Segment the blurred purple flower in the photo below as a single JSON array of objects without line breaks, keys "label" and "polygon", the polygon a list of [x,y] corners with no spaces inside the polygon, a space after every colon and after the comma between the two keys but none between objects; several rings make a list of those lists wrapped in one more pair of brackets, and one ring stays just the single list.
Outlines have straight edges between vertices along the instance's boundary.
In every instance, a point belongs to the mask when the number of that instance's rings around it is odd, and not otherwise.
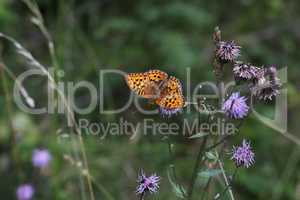
[{"label": "blurred purple flower", "polygon": [[34,151],[32,156],[32,160],[33,166],[40,168],[43,168],[48,166],[50,161],[51,161],[52,157],[50,153],[47,149],[37,149],[35,150]]},{"label": "blurred purple flower", "polygon": [[233,70],[233,72],[236,77],[248,80],[251,80],[257,77],[257,74],[259,70],[259,68],[250,64],[248,64],[241,62],[235,62]]},{"label": "blurred purple flower", "polygon": [[233,93],[224,103],[222,108],[225,112],[227,116],[232,117],[230,118],[240,119],[244,117],[248,114],[249,108],[247,104],[246,103],[246,98],[243,96],[239,96],[241,95],[237,92],[235,93]]},{"label": "blurred purple flower", "polygon": [[241,146],[235,147],[233,147],[232,154],[232,155],[231,159],[235,161],[236,165],[237,166],[239,167],[243,165],[244,167],[249,168],[254,162],[254,157],[255,155],[251,149],[250,142],[248,142],[244,139]]},{"label": "blurred purple flower", "polygon": [[216,55],[221,61],[226,62],[230,61],[231,62],[238,58],[239,54],[240,56],[240,51],[241,47],[237,45],[236,45],[234,41],[222,41],[217,44]]},{"label": "blurred purple flower", "polygon": [[277,76],[277,69],[273,66],[271,66],[260,70],[257,77],[254,81],[254,85],[251,87],[251,91],[258,99],[267,100],[272,100],[272,98],[280,94],[280,90],[281,86],[280,80]]},{"label": "blurred purple flower", "polygon": [[138,184],[136,191],[137,194],[143,194],[148,191],[151,193],[156,193],[159,187],[159,185],[160,177],[155,174],[150,175],[152,176],[146,177],[146,176],[142,170],[141,173],[138,178]]},{"label": "blurred purple flower", "polygon": [[18,200],[28,200],[32,199],[32,198],[34,194],[34,189],[32,185],[30,184],[22,184],[24,185],[20,185],[17,189],[16,194]]}]

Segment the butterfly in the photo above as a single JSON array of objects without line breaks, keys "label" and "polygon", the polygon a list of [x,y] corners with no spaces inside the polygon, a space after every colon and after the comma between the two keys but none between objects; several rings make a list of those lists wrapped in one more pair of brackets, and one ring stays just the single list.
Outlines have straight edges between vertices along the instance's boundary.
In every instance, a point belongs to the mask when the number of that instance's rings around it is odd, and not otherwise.
[{"label": "butterfly", "polygon": [[148,99],[154,100],[154,101],[160,108],[168,110],[176,109],[180,109],[184,107],[185,102],[182,90],[182,86],[179,80],[172,76],[169,77],[167,73],[159,70],[150,70],[143,73],[130,73],[125,76],[126,81],[130,89],[138,95]]}]

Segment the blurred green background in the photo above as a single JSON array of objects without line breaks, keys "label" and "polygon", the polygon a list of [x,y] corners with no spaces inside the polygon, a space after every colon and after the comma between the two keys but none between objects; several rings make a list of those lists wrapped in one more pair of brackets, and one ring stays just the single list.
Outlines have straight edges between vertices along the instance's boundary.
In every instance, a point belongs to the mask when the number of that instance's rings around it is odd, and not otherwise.
[{"label": "blurred green background", "polygon": [[[299,91],[300,25],[300,2],[296,0],[242,0],[238,1],[196,0],[179,1],[155,0],[124,1],[110,0],[37,0],[47,27],[53,38],[59,65],[65,73],[61,80],[76,82],[86,80],[99,87],[99,69],[117,69],[129,72],[141,72],[151,69],[160,69],[179,78],[182,82],[186,82],[186,68],[191,67],[192,86],[202,81],[215,81],[212,69],[213,44],[212,35],[215,26],[219,26],[224,39],[235,40],[242,48],[242,58],[260,66],[275,64],[280,68],[288,66],[288,82],[284,85],[288,90],[288,131],[299,137],[300,97]],[[0,193],[2,199],[15,199],[15,191],[17,186],[25,182],[32,182],[36,189],[35,199],[88,199],[87,187],[78,167],[66,159],[66,155],[76,159],[76,155],[80,154],[80,150],[72,135],[60,137],[70,133],[65,116],[52,114],[32,115],[22,112],[13,101],[13,90],[14,82],[1,70],[0,104],[2,108],[0,114]],[[160,192],[148,199],[176,199],[167,175],[171,160],[168,150],[168,145],[161,135],[144,134],[140,131],[134,140],[130,140],[128,136],[109,136],[104,140],[87,133],[83,134],[90,171],[94,181],[94,188],[96,199],[106,199],[103,189],[115,198],[124,200],[137,199],[135,192],[137,172],[142,168],[148,173],[157,172],[162,178]],[[235,199],[300,199],[300,151],[296,144],[264,125],[252,115],[246,120],[239,133],[229,144],[238,144],[244,138],[251,140],[256,154],[256,163],[252,168],[239,170],[234,187]],[[26,47],[43,65],[51,67],[51,58],[48,51],[47,42],[39,30],[30,21],[32,14],[22,1],[14,0],[0,0],[0,31],[14,38]],[[191,140],[183,136],[169,136],[174,145],[175,163],[179,182],[185,186],[189,183],[198,147],[202,140]],[[125,104],[130,92],[123,78],[111,76],[105,80],[103,91],[105,99],[104,107],[112,109]],[[76,119],[85,118],[92,122],[118,122],[120,117],[136,124],[150,117],[141,114],[134,106],[117,115],[99,114],[100,101],[96,109],[87,115],[76,115]],[[1,44],[2,58],[10,70],[17,75],[27,70],[26,63],[15,51],[11,44],[2,39]],[[45,77],[32,77],[25,81],[24,85],[39,107],[47,105],[47,81]],[[49,170],[43,175],[31,166],[31,155],[34,149],[39,147],[48,148],[54,157]],[[181,122],[184,118],[191,119],[196,116],[195,110],[169,119],[164,119],[156,115],[150,115],[157,122]],[[215,194],[222,191],[222,185],[219,178],[215,177],[210,185],[208,199],[212,199]],[[89,102],[90,96],[86,90],[79,90],[76,94],[76,104],[83,107]],[[273,103],[260,105],[259,112],[268,115],[273,115]],[[196,186],[194,199],[200,199],[202,191],[201,185]],[[226,155],[225,169],[232,172],[233,164]],[[229,72],[226,80],[233,80]]]}]

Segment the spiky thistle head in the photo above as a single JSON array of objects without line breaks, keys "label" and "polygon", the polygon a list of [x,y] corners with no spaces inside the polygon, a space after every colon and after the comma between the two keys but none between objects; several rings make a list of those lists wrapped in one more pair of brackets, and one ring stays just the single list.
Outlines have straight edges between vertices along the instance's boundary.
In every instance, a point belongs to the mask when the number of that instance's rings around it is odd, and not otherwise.
[{"label": "spiky thistle head", "polygon": [[222,41],[218,42],[216,46],[217,46],[216,51],[216,57],[221,61],[226,63],[227,62],[232,62],[237,59],[240,55],[240,52],[241,46],[236,45],[234,41]]},{"label": "spiky thistle head", "polygon": [[259,68],[250,64],[251,63],[244,63],[240,61],[238,61],[234,63],[234,65],[233,72],[235,76],[236,77],[240,79],[248,80],[252,80],[256,78],[258,74],[259,70]]},{"label": "spiky thistle head", "polygon": [[173,109],[169,108],[171,109],[160,107],[159,108],[159,113],[164,117],[170,117],[174,115],[176,115],[182,112],[182,108],[171,108]]},{"label": "spiky thistle head", "polygon": [[160,177],[155,174],[153,174],[147,177],[143,171],[141,171],[138,177],[138,185],[136,191],[137,194],[141,194],[141,195],[147,192],[154,193],[158,192],[159,186]]},{"label": "spiky thistle head", "polygon": [[276,96],[280,94],[281,85],[280,80],[277,76],[277,71],[276,67],[272,66],[271,66],[259,70],[259,72],[257,76],[254,80],[251,90],[252,94],[256,96],[258,99],[263,100],[271,100]]},{"label": "spiky thistle head", "polygon": [[249,107],[246,102],[246,97],[242,96],[237,92],[235,93],[233,93],[223,104],[222,109],[228,117],[234,118],[235,119],[239,119],[243,118],[248,114],[249,108]]},{"label": "spiky thistle head", "polygon": [[250,142],[249,142],[244,139],[241,145],[236,147],[234,145],[232,151],[232,155],[231,159],[234,160],[235,163],[237,167],[243,166],[247,168],[254,164],[254,156],[255,156],[254,152],[253,152],[251,147]]}]

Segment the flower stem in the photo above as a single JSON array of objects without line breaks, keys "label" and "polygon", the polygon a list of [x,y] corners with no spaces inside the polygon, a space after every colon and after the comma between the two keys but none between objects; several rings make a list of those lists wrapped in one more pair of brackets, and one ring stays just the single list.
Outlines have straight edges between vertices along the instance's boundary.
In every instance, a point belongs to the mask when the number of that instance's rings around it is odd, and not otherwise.
[{"label": "flower stem", "polygon": [[222,195],[224,195],[226,191],[232,187],[233,182],[238,170],[238,167],[236,167],[233,174],[230,182],[229,185],[227,185],[224,189],[218,196],[219,197],[214,199],[219,199],[217,198],[222,197]]},{"label": "flower stem", "polygon": [[140,196],[139,200],[144,200],[145,192],[143,192]]},{"label": "flower stem", "polygon": [[[9,87],[7,78],[4,73],[5,73],[5,70],[7,70],[7,66],[3,63],[5,62],[0,61],[0,71],[4,93],[5,99],[5,106],[7,114],[7,119],[10,130],[10,139],[9,137],[10,143],[11,156],[13,159],[13,167],[15,167],[17,172],[19,172],[18,154],[15,147],[16,147],[16,143],[17,135],[14,125],[13,120],[13,110],[11,97],[9,94]],[[0,58],[1,60],[1,56]]]},{"label": "flower stem", "polygon": [[197,175],[200,165],[202,156],[203,156],[205,148],[207,141],[207,136],[205,136],[203,141],[201,145],[200,146],[197,157],[194,167],[191,180],[189,189],[188,194],[188,198],[186,199],[191,200],[192,198],[195,182],[196,182]]},{"label": "flower stem", "polygon": [[207,182],[205,186],[204,190],[201,197],[201,200],[204,200],[204,198],[208,192],[207,189],[208,191],[210,183],[212,179],[211,177],[210,177]]},{"label": "flower stem", "polygon": [[222,173],[225,183],[227,189],[224,191],[227,191],[228,190],[230,197],[231,200],[235,200],[232,190],[230,186],[230,184],[227,176],[224,169],[223,164],[220,159],[218,159],[218,163],[220,168],[222,172]]},{"label": "flower stem", "polygon": [[175,159],[174,153],[173,153],[172,149],[172,145],[169,138],[167,138],[168,146],[168,148],[171,160],[171,167],[174,179],[174,180],[179,187],[182,194],[184,195],[186,194],[182,187],[181,186],[178,182],[176,170],[174,161]]},{"label": "flower stem", "polygon": [[[58,89],[57,85],[59,80],[55,72],[53,76],[49,73],[47,69],[37,63],[38,65],[47,76],[54,87],[56,98],[60,97],[63,99],[63,103],[67,109],[67,113],[68,119],[71,119],[71,127],[76,134],[79,142],[79,146],[83,161],[85,169],[87,174],[86,178],[89,194],[91,200],[95,200],[89,168],[86,152],[85,147],[83,140],[81,131],[79,128],[74,116],[74,112],[71,108],[68,101],[66,101],[66,98],[63,92]],[[54,67],[56,73],[59,69],[59,66],[55,50],[54,42],[50,33],[45,26],[43,17],[38,5],[35,0],[22,0],[33,14],[33,18],[32,22],[38,27],[46,39],[48,43],[48,47],[51,58],[52,64]]]}]

